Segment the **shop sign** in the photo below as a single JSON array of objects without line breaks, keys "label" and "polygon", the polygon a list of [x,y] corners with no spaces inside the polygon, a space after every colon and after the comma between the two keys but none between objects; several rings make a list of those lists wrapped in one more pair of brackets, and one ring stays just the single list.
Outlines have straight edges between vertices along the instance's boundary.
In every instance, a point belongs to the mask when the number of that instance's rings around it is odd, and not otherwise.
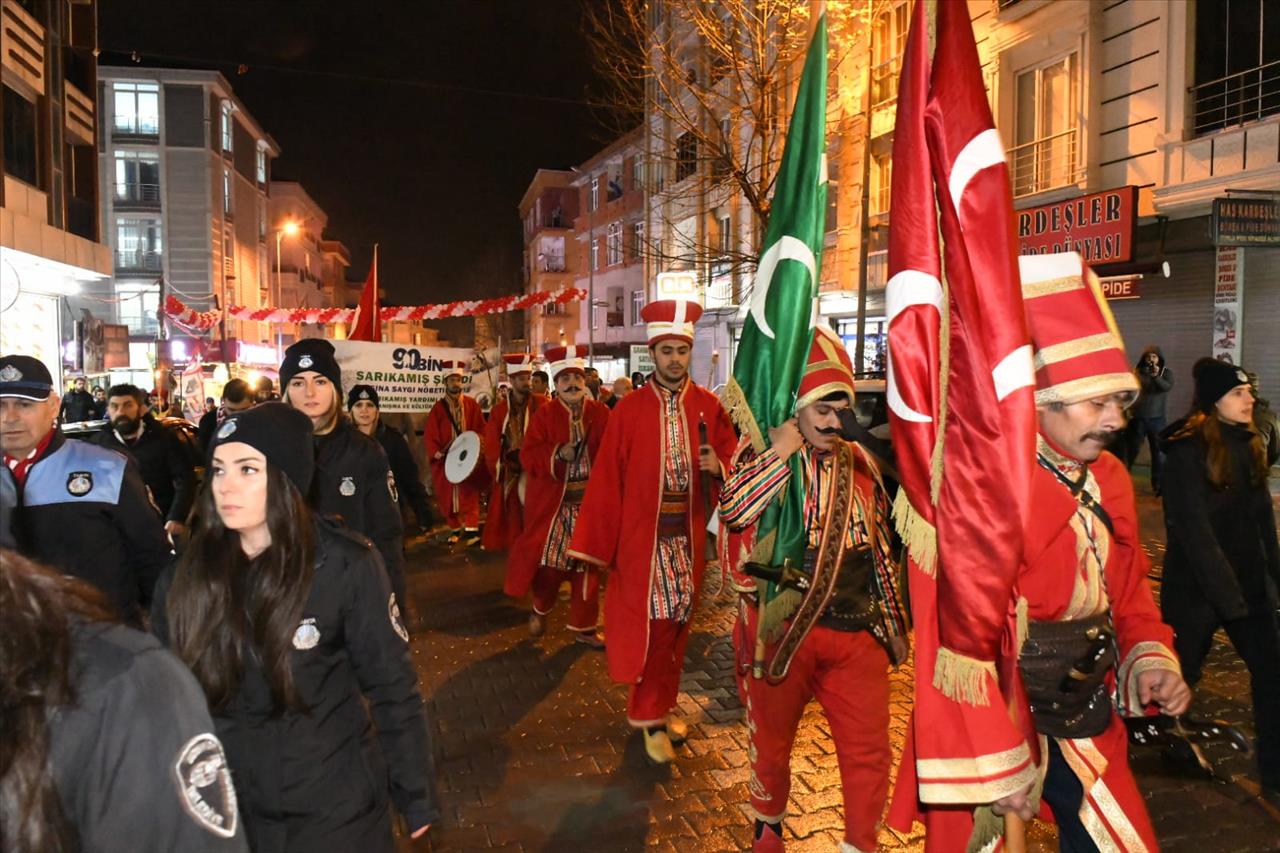
[{"label": "shop sign", "polygon": [[656,279],[656,292],[658,300],[669,299],[681,299],[702,303],[701,295],[696,272],[688,271],[658,273]]},{"label": "shop sign", "polygon": [[182,396],[184,416],[193,423],[197,423],[204,414],[205,384],[202,363],[198,359],[192,361],[182,373]]},{"label": "shop sign", "polygon": [[1100,280],[1101,287],[1106,300],[1140,299],[1140,278],[1105,278]]},{"label": "shop sign", "polygon": [[427,413],[444,394],[445,363],[459,360],[470,365],[464,376],[464,393],[474,397],[486,411],[493,401],[493,389],[503,361],[496,347],[478,351],[467,348],[412,346],[395,343],[379,343],[345,340],[332,340],[341,371],[343,388],[349,388],[357,384],[370,384],[378,391],[381,411],[385,413]]},{"label": "shop sign", "polygon": [[1232,364],[1240,364],[1240,306],[1241,302],[1243,253],[1238,246],[1219,246],[1216,252],[1212,356],[1217,359]]},{"label": "shop sign", "polygon": [[1220,246],[1269,246],[1280,245],[1280,206],[1275,199],[1245,198],[1218,198],[1213,201],[1213,222],[1215,243]]},{"label": "shop sign", "polygon": [[630,348],[629,373],[639,372],[646,376],[653,372],[655,367],[651,351],[647,344],[632,344]]},{"label": "shop sign", "polygon": [[281,361],[274,346],[252,343],[241,340],[237,342],[237,362],[244,364],[275,366]]},{"label": "shop sign", "polygon": [[1132,261],[1137,221],[1137,186],[1125,186],[1073,199],[1016,211],[1017,234],[1022,255],[1045,254],[1075,251],[1090,265],[1110,264]]}]

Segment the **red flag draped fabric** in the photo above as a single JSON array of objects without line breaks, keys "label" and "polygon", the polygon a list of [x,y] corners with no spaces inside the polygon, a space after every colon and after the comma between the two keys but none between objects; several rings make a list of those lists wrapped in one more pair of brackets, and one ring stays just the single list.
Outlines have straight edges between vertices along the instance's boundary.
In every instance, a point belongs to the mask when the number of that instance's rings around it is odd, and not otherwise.
[{"label": "red flag draped fabric", "polygon": [[[899,827],[923,805],[930,849],[964,849],[974,817],[968,809],[927,809],[928,804],[985,804],[1027,786],[1035,776],[1035,759],[1024,721],[1010,717],[1017,680],[1012,677],[1015,585],[1021,554],[1035,444],[1032,357],[1021,298],[1011,193],[1003,148],[991,118],[966,1],[942,0],[937,5],[937,42],[929,80],[926,4],[917,1],[904,58],[895,129],[887,310],[889,322],[889,404],[903,486],[894,514],[909,549],[912,608],[916,631],[916,693],[909,747],[900,776],[892,818]],[[938,223],[943,247],[939,258]]]},{"label": "red flag draped fabric", "polygon": [[362,292],[361,298],[353,319],[352,329],[348,335],[348,340],[381,342],[381,329],[378,296],[377,256],[379,248],[375,245],[370,271]]}]

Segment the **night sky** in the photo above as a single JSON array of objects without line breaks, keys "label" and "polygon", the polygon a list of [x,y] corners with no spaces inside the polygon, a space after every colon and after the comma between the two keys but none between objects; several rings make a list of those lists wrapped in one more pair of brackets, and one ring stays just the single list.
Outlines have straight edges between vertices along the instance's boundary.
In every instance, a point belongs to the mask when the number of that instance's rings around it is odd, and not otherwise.
[{"label": "night sky", "polygon": [[538,167],[564,168],[583,161],[609,141],[613,119],[587,103],[599,91],[582,28],[584,0],[420,0],[416,2],[325,0],[108,0],[99,4],[101,64],[123,65],[135,49],[146,65],[207,68],[223,72],[247,109],[283,149],[272,177],[299,181],[330,217],[325,237],[343,240],[352,252],[351,277],[363,279],[375,241],[380,243],[380,277],[389,302],[410,305],[519,292],[521,239],[517,205]]}]

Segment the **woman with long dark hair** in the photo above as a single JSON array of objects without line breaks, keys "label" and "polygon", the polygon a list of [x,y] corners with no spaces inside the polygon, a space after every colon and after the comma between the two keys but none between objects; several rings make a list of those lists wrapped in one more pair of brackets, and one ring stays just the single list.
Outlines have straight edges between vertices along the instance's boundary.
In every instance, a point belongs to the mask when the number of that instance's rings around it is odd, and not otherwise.
[{"label": "woman with long dark hair", "polygon": [[1164,566],[1161,601],[1164,620],[1174,629],[1176,646],[1187,683],[1196,684],[1217,627],[1223,627],[1250,671],[1257,739],[1257,752],[1264,795],[1280,802],[1280,634],[1276,618],[1277,588],[1280,584],[1280,547],[1267,480],[1268,471],[1262,437],[1253,426],[1254,397],[1246,374],[1236,366],[1204,358],[1194,366],[1195,411],[1169,428],[1163,496],[1168,545]]},{"label": "woman with long dark hair", "polygon": [[0,849],[10,853],[80,853],[193,851],[197,853],[244,853],[247,847],[223,750],[215,734],[202,692],[188,670],[151,637],[117,623],[104,596],[89,584],[35,563],[11,551],[0,549]]},{"label": "woman with long dark hair", "polygon": [[367,538],[313,513],[304,498],[314,473],[310,419],[283,403],[266,403],[227,418],[215,433],[192,537],[179,565],[162,576],[155,597],[153,628],[194,672],[207,697],[235,779],[251,847],[256,853],[393,850],[388,793],[415,838],[439,818],[427,718],[408,653],[408,638],[381,559]]}]

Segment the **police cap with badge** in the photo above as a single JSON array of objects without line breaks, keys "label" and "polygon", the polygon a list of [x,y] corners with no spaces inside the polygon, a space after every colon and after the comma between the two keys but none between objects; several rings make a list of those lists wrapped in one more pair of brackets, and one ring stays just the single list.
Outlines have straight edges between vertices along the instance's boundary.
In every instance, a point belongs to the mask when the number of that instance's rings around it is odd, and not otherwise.
[{"label": "police cap with badge", "polygon": [[310,371],[318,373],[330,380],[338,390],[339,399],[341,395],[341,370],[336,358],[334,347],[330,341],[318,338],[306,338],[291,345],[285,351],[279,372],[282,396],[284,395],[290,381],[297,374]]},{"label": "police cap with badge", "polygon": [[377,391],[372,385],[364,384],[359,384],[352,387],[348,395],[347,406],[351,411],[358,402],[365,401],[371,402],[375,408],[380,408],[380,399]]},{"label": "police cap with badge", "polygon": [[23,355],[7,355],[0,358],[0,397],[12,397],[34,401],[46,401],[54,391],[53,379],[47,367],[38,359]]},{"label": "police cap with badge", "polygon": [[246,444],[262,453],[268,462],[281,470],[304,497],[308,493],[315,470],[311,420],[304,414],[281,402],[267,402],[228,416],[216,430],[209,449],[210,462],[219,446],[236,442]]}]

